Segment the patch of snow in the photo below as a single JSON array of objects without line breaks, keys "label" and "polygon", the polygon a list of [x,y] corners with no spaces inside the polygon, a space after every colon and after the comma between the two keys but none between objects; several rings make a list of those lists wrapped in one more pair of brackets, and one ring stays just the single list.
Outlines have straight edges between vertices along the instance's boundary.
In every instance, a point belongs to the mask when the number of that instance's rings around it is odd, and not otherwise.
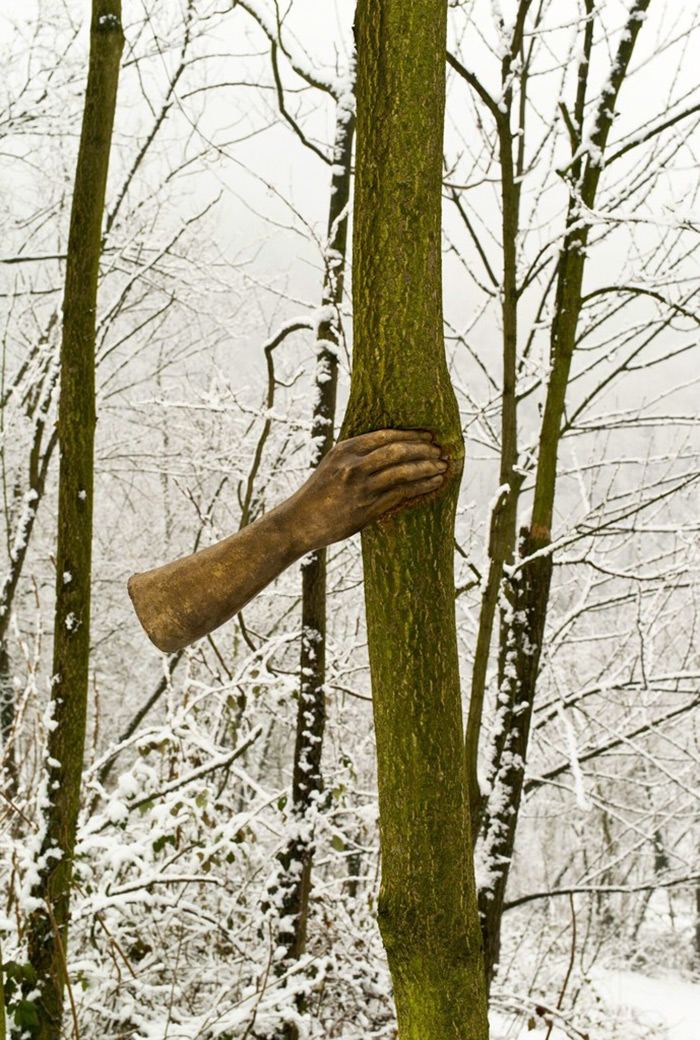
[{"label": "patch of snow", "polygon": [[544,1025],[532,1029],[524,1022],[521,1031],[516,1031],[512,1019],[507,1016],[492,1011],[489,1015],[490,1029],[490,1040],[530,1040],[556,1040],[568,1040],[567,1034],[555,1026],[552,1029],[551,1034],[547,1032],[550,1026]]},{"label": "patch of snow", "polygon": [[115,14],[111,13],[99,15],[97,22],[100,27],[107,28],[119,27],[119,19]]},{"label": "patch of snow", "polygon": [[138,781],[132,773],[125,773],[120,775],[117,785],[120,793],[127,797],[134,797],[141,792],[141,787]]},{"label": "patch of snow", "polygon": [[559,702],[558,709],[558,716],[565,733],[572,774],[574,781],[577,805],[583,811],[588,811],[592,808],[585,790],[583,776],[580,768],[576,735],[572,724],[565,712],[563,705]]},{"label": "patch of snow", "polygon": [[700,1020],[700,986],[677,978],[652,978],[632,971],[616,971],[594,968],[591,974],[594,988],[606,1002],[621,1009],[633,1009],[640,1013],[643,1021],[658,1029],[658,1040],[697,1040]]},{"label": "patch of snow", "polygon": [[125,820],[128,816],[128,810],[124,803],[115,799],[111,800],[106,807],[106,812],[107,816],[111,822],[116,824]]}]

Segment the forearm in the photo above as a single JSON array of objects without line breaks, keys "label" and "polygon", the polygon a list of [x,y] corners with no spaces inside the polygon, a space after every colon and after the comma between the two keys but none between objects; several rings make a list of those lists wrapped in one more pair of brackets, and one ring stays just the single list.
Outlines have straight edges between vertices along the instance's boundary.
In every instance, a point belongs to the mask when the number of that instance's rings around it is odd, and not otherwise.
[{"label": "forearm", "polygon": [[218,543],[189,556],[143,573],[133,575],[129,580],[128,589],[138,617],[152,642],[163,652],[174,652],[214,630],[237,613],[279,574],[307,551],[302,533],[295,529],[285,502],[253,523]]},{"label": "forearm", "polygon": [[342,541],[391,510],[416,505],[439,492],[450,466],[428,430],[374,430],[334,445],[298,491],[262,518],[221,542],[188,557],[131,577],[127,585],[137,614],[150,639],[164,652],[175,652],[225,623],[282,571],[305,553]]}]

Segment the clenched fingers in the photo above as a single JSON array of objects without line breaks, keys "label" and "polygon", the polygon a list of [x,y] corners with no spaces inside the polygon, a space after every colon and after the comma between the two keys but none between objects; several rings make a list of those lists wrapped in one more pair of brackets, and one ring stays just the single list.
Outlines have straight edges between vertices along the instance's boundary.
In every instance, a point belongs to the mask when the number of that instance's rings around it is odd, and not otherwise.
[{"label": "clenched fingers", "polygon": [[378,517],[399,505],[439,490],[443,483],[445,477],[440,474],[406,484],[400,485],[382,493],[376,498],[374,508],[376,517]]},{"label": "clenched fingers", "polygon": [[441,458],[431,457],[398,464],[373,473],[368,479],[367,485],[370,492],[378,495],[402,487],[407,491],[406,485],[410,485],[418,481],[442,478],[448,469],[448,462]]},{"label": "clenched fingers", "polygon": [[362,465],[365,472],[369,474],[373,474],[391,467],[396,468],[399,464],[435,460],[439,459],[442,453],[440,446],[432,441],[422,440],[413,440],[411,441],[396,441],[378,448],[364,456]]},{"label": "clenched fingers", "polygon": [[433,435],[430,431],[422,429],[381,429],[356,436],[339,442],[338,446],[357,455],[366,455],[388,445],[404,443],[418,443],[431,444]]}]

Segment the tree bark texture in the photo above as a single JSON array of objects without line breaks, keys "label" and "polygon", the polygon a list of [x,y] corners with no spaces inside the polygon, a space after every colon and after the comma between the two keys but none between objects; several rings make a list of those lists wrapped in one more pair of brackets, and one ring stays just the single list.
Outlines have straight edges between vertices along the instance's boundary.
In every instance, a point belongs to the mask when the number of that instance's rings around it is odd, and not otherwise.
[{"label": "tree bark texture", "polygon": [[2,950],[0,946],[0,1040],[6,1040],[6,1021],[5,1002],[4,979],[4,974],[2,956]]},{"label": "tree bark texture", "polygon": [[[503,111],[496,109],[496,118],[501,176],[503,273],[500,289],[503,330],[503,368],[501,410],[501,452],[499,482],[501,493],[491,515],[488,547],[489,571],[482,595],[465,740],[472,840],[476,842],[484,805],[478,781],[478,760],[487,675],[496,611],[505,565],[512,565],[515,550],[518,502],[523,476],[518,470],[518,433],[516,392],[518,321],[517,242],[519,232],[521,155],[514,162],[512,122],[513,92],[511,70],[513,58],[520,44],[514,39],[514,48],[504,60],[502,69]],[[521,39],[523,24],[519,19]]]},{"label": "tree bark texture", "polygon": [[[548,554],[533,560],[520,571],[504,580],[502,591],[502,626],[498,668],[499,694],[497,734],[491,753],[489,776],[494,804],[500,808],[491,815],[486,814],[483,839],[485,858],[490,870],[489,880],[479,891],[479,906],[484,937],[487,984],[491,984],[499,959],[502,916],[522,794],[534,699],[539,668],[552,572],[552,556]],[[532,550],[529,529],[521,530],[520,557],[525,558]]]},{"label": "tree bark texture", "polygon": [[441,174],[445,92],[446,0],[359,0],[356,16],[357,67],[357,145],[353,251],[354,363],[350,399],[341,437],[384,427],[431,429],[451,459],[447,482],[437,494],[362,531],[368,637],[377,747],[382,873],[378,917],[392,977],[401,1040],[481,1040],[488,1036],[484,970],[470,847],[466,776],[454,604],[453,540],[455,512],[464,454],[459,412],[447,369],[443,336],[441,268]]},{"label": "tree bark texture", "polygon": [[[523,789],[529,736],[549,602],[552,567],[550,551],[559,448],[565,407],[583,297],[583,283],[590,227],[585,214],[594,207],[615,107],[650,0],[638,0],[633,4],[612,65],[609,82],[598,103],[588,149],[573,161],[569,176],[570,193],[563,247],[559,261],[554,313],[550,336],[550,372],[540,433],[531,526],[522,536],[520,557],[523,562],[516,575],[503,582],[502,595],[504,599],[499,647],[499,718],[489,766],[489,779],[493,792],[483,814],[482,825],[486,857],[491,866],[492,878],[480,895],[488,982],[492,980],[498,960],[503,905],[514,847],[518,815]],[[582,64],[574,109],[579,133],[583,126],[589,61]],[[593,30],[592,7],[584,41],[584,52],[590,57]]]},{"label": "tree bark texture", "polygon": [[[285,919],[294,921],[289,930],[280,933],[278,942],[287,948],[287,957],[298,959],[305,952],[314,847],[312,817],[322,796],[321,762],[325,724],[326,574],[326,549],[321,549],[308,554],[302,562],[302,623],[299,701],[292,782],[292,813],[300,835],[292,840],[279,858],[287,875],[281,913]],[[336,123],[336,135],[328,228],[328,246],[322,300],[322,318],[318,330],[314,409],[312,423],[312,448],[311,467],[315,469],[333,445],[337,387],[338,347],[340,342],[339,309],[342,302],[347,244],[348,209],[351,179],[351,162],[354,134],[354,112],[339,105]],[[287,1027],[287,1035],[294,1040],[298,1034],[294,1025]]]},{"label": "tree bark texture", "polygon": [[[16,493],[17,515],[13,525],[7,517],[7,525],[15,529],[7,532],[12,545],[8,569],[0,588],[0,732],[2,747],[2,780],[6,795],[13,799],[18,787],[18,770],[15,748],[15,698],[7,638],[15,597],[25,561],[40,503],[43,498],[49,466],[57,441],[57,433],[53,429],[46,444],[43,443],[47,417],[59,371],[49,348],[41,373],[34,386],[24,394],[23,401],[26,416],[34,424],[28,462],[28,492],[20,503],[19,488]],[[49,320],[46,330],[28,357],[47,345],[57,319],[55,311]],[[3,408],[7,402],[6,397],[0,404]]]},{"label": "tree bark texture", "polygon": [[34,1034],[42,1040],[58,1040],[61,1034],[72,864],[79,805],[86,722],[89,653],[94,431],[95,427],[95,334],[97,290],[105,193],[123,40],[120,0],[93,0],[88,78],[71,213],[64,298],[58,431],[60,453],[55,624],[51,705],[52,713],[48,728],[45,767],[46,786],[43,810],[43,839],[36,867],[39,876],[32,893],[35,907],[28,924],[28,957],[38,976],[40,996],[35,1000],[39,1022]]}]

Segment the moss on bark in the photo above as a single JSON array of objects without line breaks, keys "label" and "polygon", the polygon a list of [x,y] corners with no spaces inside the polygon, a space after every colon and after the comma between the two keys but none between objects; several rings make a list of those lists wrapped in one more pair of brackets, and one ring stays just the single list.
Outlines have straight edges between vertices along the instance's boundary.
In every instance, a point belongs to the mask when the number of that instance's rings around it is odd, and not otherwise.
[{"label": "moss on bark", "polygon": [[441,492],[362,531],[369,650],[377,746],[382,872],[378,919],[392,975],[401,1040],[482,1040],[488,1036],[483,960],[470,849],[460,689],[454,607],[453,541],[455,512],[464,453],[459,412],[447,369],[443,335],[441,265],[441,174],[445,92],[446,0],[359,0],[357,11],[357,149],[353,257],[355,344],[351,393],[341,438],[384,427],[432,429],[451,457],[449,478]]},{"label": "moss on bark", "polygon": [[97,289],[105,193],[123,39],[120,0],[93,0],[88,78],[71,213],[64,298],[58,431],[60,454],[53,671],[51,696],[53,721],[47,737],[46,776],[47,803],[44,810],[44,836],[37,868],[39,879],[31,893],[38,904],[28,926],[28,957],[37,974],[40,996],[36,1001],[39,1022],[33,1034],[41,1040],[57,1040],[61,1035],[71,880],[82,774],[86,723],[89,653],[94,434],[95,424],[95,332]]}]

